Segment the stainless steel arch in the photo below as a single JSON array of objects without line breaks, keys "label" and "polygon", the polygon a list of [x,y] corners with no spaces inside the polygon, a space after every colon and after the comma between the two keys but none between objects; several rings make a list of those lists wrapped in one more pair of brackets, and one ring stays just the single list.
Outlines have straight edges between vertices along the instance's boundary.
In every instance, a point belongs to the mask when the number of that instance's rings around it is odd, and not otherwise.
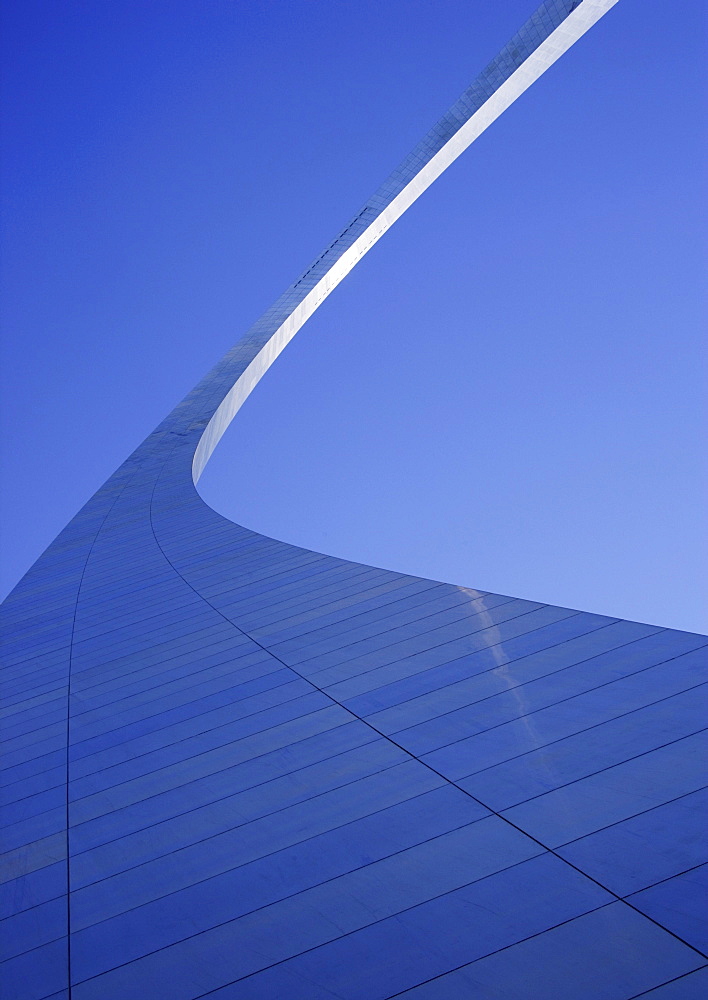
[{"label": "stainless steel arch", "polygon": [[[514,101],[618,1],[614,0],[585,0],[581,3],[545,2],[532,17],[435,126],[308,269],[261,318],[236,347],[246,349],[245,357],[239,356],[228,376],[237,376],[210,419],[196,449],[194,460],[195,481],[235,413],[269,366],[315,310],[390,227],[441,174]],[[217,369],[206,378],[213,382]]]},{"label": "stainless steel arch", "polygon": [[229,997],[324,998],[503,996],[635,996],[669,983],[661,997],[698,995],[707,968],[691,903],[700,854],[702,692],[707,638],[404,576],[288,546],[230,523],[203,504],[193,485],[232,416],[279,352],[364,253],[460,152],[617,0],[547,0],[323,254],[127,460],[58,537],[2,606],[6,642],[3,781],[7,804],[2,905],[7,926],[3,975],[8,995],[19,998]]}]

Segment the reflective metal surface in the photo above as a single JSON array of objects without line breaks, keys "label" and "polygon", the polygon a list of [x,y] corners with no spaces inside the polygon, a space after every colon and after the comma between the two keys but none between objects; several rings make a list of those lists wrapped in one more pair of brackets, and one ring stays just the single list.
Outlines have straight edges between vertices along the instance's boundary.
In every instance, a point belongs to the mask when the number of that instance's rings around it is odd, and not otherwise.
[{"label": "reflective metal surface", "polygon": [[57,538],[4,604],[2,966],[4,995],[15,998],[303,998],[608,997],[691,998],[705,995],[705,718],[707,638],[404,576],[289,546],[230,523],[202,503],[193,483],[227,424],[272,360],[358,259],[468,144],[611,6],[615,0],[548,0],[305,274],[136,451]]}]

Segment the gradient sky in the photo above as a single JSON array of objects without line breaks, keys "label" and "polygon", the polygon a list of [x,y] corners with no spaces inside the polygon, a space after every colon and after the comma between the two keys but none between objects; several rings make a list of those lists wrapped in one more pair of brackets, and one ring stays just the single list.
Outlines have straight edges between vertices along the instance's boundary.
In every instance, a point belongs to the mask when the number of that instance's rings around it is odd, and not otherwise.
[{"label": "gradient sky", "polygon": [[[290,345],[239,414],[199,484],[204,499],[230,518],[266,534],[344,557],[478,588],[691,630],[706,631],[706,494],[704,308],[700,302],[701,244],[703,5],[696,0],[623,0],[479,139],[363,260]],[[535,0],[129,0],[12,0],[4,11],[3,364],[2,594],[6,593],[66,522],[192,385],[306,267],[532,12]]]}]

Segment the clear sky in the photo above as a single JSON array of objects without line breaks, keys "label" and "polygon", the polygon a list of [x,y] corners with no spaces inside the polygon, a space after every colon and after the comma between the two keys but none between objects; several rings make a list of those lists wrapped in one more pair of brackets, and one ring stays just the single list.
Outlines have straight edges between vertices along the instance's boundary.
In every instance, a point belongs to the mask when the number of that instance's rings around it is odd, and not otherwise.
[{"label": "clear sky", "polygon": [[[199,485],[204,499],[230,518],[269,535],[344,557],[478,588],[691,630],[706,631],[706,495],[704,307],[700,301],[701,247],[703,4],[696,0],[623,0],[463,155],[364,259],[290,345],[237,417]],[[200,377],[322,249],[532,12],[535,0],[66,0],[5,0],[3,238],[3,594],[11,587],[78,508]]]}]

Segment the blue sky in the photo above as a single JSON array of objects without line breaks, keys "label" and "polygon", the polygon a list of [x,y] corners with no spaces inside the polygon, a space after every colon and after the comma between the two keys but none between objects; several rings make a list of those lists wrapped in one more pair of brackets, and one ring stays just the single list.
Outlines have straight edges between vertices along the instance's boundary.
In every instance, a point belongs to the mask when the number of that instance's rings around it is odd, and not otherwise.
[{"label": "blue sky", "polygon": [[[702,145],[702,4],[664,0],[623,0],[459,159],[358,266],[287,349],[239,414],[199,484],[205,500],[232,519],[270,535],[337,555],[478,588],[691,630],[708,631],[705,578],[705,305],[700,300]],[[422,0],[138,0],[24,0],[4,7],[3,362],[2,592],[6,592],[89,496],[199,378],[322,249],[535,8],[533,1]]]}]

